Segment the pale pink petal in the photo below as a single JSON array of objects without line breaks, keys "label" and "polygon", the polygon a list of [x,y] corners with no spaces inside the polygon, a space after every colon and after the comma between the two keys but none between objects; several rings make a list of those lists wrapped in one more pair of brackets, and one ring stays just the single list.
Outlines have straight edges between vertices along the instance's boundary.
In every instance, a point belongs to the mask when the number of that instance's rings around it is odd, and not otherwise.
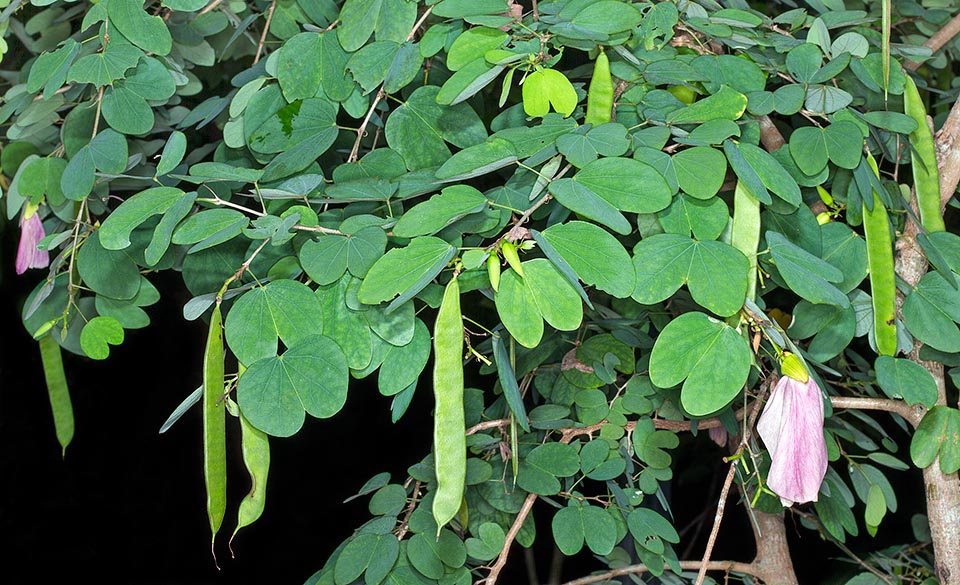
[{"label": "pale pink petal", "polygon": [[719,446],[723,448],[726,444],[728,439],[728,433],[726,429],[722,426],[717,426],[715,427],[711,427],[708,432],[710,439]]},{"label": "pale pink petal", "polygon": [[811,377],[805,384],[787,376],[783,376],[777,383],[757,425],[757,431],[771,455],[772,462],[767,479],[767,486],[781,498],[782,503],[786,506],[798,503],[817,501],[820,487],[828,465],[826,444],[823,433],[823,399],[819,388]]},{"label": "pale pink petal", "polygon": [[37,249],[37,245],[46,235],[38,212],[26,219],[21,218],[21,232],[16,261],[16,274],[22,274],[29,268],[43,268],[49,265],[49,251]]}]

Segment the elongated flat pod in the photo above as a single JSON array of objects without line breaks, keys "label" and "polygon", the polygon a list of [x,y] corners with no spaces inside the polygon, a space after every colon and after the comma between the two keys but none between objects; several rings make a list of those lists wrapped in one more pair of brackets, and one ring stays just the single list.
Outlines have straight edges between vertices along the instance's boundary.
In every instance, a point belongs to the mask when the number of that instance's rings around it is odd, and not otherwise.
[{"label": "elongated flat pod", "polygon": [[[872,209],[868,209],[866,203],[863,204],[863,224],[867,246],[869,273],[874,320],[874,330],[878,354],[893,356],[897,350],[896,317],[896,294],[893,247],[887,210],[878,194],[874,190],[870,195],[873,199]],[[878,172],[876,161],[867,153],[867,159],[874,172]]]},{"label": "elongated flat pod", "polygon": [[464,404],[463,347],[463,328],[459,284],[455,276],[446,286],[435,324],[434,335],[434,360],[433,381],[435,401],[434,424],[434,449],[436,474],[438,483],[432,509],[439,530],[457,515],[460,509],[464,490],[466,471],[466,446]]},{"label": "elongated flat pod", "polygon": [[203,367],[203,435],[204,475],[207,498],[207,510],[211,531],[211,552],[216,560],[214,541],[223,521],[226,505],[226,465],[224,383],[224,356],[222,318],[219,304],[216,304],[211,316],[207,341],[204,352]]},{"label": "elongated flat pod", "polygon": [[56,437],[61,446],[63,456],[74,435],[74,418],[69,390],[63,366],[60,345],[55,341],[52,331],[44,335],[38,340],[47,388],[54,421]]},{"label": "elongated flat pod", "polygon": [[917,127],[909,136],[911,148],[911,166],[916,197],[922,225],[929,232],[946,231],[940,203],[940,184],[934,138],[927,120],[927,112],[914,82],[910,75],[905,75],[904,104],[904,112],[917,122]]}]

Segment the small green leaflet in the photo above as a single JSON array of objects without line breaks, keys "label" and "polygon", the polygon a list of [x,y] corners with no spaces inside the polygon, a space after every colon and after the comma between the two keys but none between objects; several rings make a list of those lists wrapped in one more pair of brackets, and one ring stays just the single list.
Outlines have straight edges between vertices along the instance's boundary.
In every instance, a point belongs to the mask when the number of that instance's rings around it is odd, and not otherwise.
[{"label": "small green leaflet", "polygon": [[325,235],[316,240],[309,240],[302,245],[299,252],[300,263],[306,273],[318,284],[325,285],[337,281],[348,269],[352,275],[360,278],[364,277],[372,266],[384,253],[387,242],[387,237],[383,229],[377,226],[368,226],[351,235]]},{"label": "small green leaflet", "polygon": [[617,298],[626,298],[633,293],[636,283],[635,272],[629,255],[623,246],[613,235],[596,225],[581,221],[571,221],[564,224],[554,225],[543,231],[542,236],[569,265],[585,284],[593,285]]},{"label": "small green leaflet", "polygon": [[930,373],[920,365],[908,359],[880,356],[875,363],[877,381],[884,393],[891,398],[904,400],[911,405],[922,404],[930,408],[936,404],[938,396],[937,385]]},{"label": "small green leaflet", "polygon": [[104,248],[111,250],[122,250],[130,245],[130,235],[133,230],[153,216],[164,213],[186,194],[181,190],[173,187],[154,187],[136,194],[127,199],[107,217],[100,229],[100,241]]},{"label": "small green leaflet", "polygon": [[767,231],[765,236],[774,263],[779,273],[790,289],[803,298],[813,303],[821,303],[832,304],[844,308],[849,306],[849,299],[831,283],[844,281],[843,273],[832,265],[787,240],[783,235],[772,231]]},{"label": "small green leaflet", "polygon": [[163,56],[170,53],[172,46],[172,38],[165,22],[160,16],[150,16],[144,10],[142,0],[110,0],[107,4],[107,9],[110,21],[130,42],[147,52]]},{"label": "small green leaflet", "polygon": [[438,194],[406,211],[397,222],[393,229],[394,236],[409,238],[436,233],[451,223],[469,214],[479,212],[487,206],[487,199],[479,190],[468,185],[453,185],[445,188]]},{"label": "small green leaflet", "polygon": [[740,118],[746,110],[747,102],[747,97],[741,93],[723,84],[720,90],[712,95],[697,101],[690,105],[672,112],[666,118],[667,124],[701,123],[717,119],[736,120]]},{"label": "small green leaflet", "polygon": [[925,468],[932,464],[939,455],[939,463],[941,471],[946,474],[955,473],[960,467],[960,414],[959,410],[945,406],[934,406],[924,416],[911,439],[910,452],[913,463],[919,467]]},{"label": "small green leaflet", "polygon": [[124,339],[124,331],[122,326],[115,318],[106,316],[96,316],[84,325],[80,335],[80,345],[86,355],[92,359],[99,360],[107,359],[110,352],[109,345],[120,345]]},{"label": "small green leaflet", "polygon": [[394,307],[411,298],[423,289],[449,262],[455,256],[457,249],[442,239],[431,236],[423,236],[412,239],[406,247],[390,250],[371,267],[358,291],[358,298],[362,303],[374,305],[389,300],[394,299],[390,306]]},{"label": "small green leaflet", "polygon": [[502,273],[499,291],[495,295],[496,306],[504,325],[521,345],[532,348],[539,344],[543,331],[543,320],[559,330],[572,331],[579,327],[583,317],[582,302],[577,292],[549,260],[540,258],[522,262],[524,277],[519,276],[512,268]]}]

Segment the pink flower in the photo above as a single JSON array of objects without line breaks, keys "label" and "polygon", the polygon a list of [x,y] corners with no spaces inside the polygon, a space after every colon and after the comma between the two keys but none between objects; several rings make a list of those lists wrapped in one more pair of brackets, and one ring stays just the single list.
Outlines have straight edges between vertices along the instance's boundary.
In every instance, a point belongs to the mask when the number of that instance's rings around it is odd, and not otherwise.
[{"label": "pink flower", "polygon": [[828,465],[826,444],[823,432],[823,400],[821,391],[811,376],[805,383],[786,375],[779,379],[757,423],[757,430],[771,456],[772,462],[767,479],[767,486],[781,498],[783,505],[789,507],[794,503],[815,502]]},{"label": "pink flower", "polygon": [[46,235],[39,215],[34,208],[34,213],[28,215],[29,210],[25,211],[21,217],[21,233],[16,260],[16,274],[22,274],[29,268],[43,268],[49,265],[49,252],[45,250],[38,250],[37,245]]}]

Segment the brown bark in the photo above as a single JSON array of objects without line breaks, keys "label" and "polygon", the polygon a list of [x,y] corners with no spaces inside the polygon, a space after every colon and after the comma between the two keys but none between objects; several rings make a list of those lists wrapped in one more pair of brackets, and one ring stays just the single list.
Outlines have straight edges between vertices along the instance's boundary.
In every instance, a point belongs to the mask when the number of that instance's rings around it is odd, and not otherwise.
[{"label": "brown bark", "polygon": [[757,556],[751,564],[754,570],[754,575],[771,585],[798,585],[787,539],[783,512],[772,514],[765,513],[755,509],[752,514],[756,522],[753,526],[757,545]]}]

